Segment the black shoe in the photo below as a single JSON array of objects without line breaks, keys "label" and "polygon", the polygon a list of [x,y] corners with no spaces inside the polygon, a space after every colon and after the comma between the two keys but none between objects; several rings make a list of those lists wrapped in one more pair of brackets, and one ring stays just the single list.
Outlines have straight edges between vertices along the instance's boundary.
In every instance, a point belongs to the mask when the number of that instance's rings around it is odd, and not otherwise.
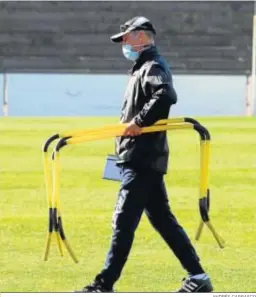
[{"label": "black shoe", "polygon": [[181,288],[178,292],[185,293],[205,292],[212,292],[213,290],[212,284],[211,283],[210,278],[206,277],[207,278],[199,279],[193,278],[193,276],[188,276],[187,278],[183,279],[183,284]]},{"label": "black shoe", "polygon": [[98,281],[94,281],[93,283],[89,285],[84,287],[84,288],[79,291],[75,291],[75,293],[91,293],[89,292],[94,293],[94,292],[97,293],[101,293],[114,292],[113,289],[109,289],[105,287],[103,283]]}]

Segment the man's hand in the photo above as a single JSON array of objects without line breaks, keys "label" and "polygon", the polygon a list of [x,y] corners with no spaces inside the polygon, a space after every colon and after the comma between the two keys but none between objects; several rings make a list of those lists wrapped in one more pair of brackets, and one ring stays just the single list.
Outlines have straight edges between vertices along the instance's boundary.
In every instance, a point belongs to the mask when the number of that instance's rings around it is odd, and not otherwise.
[{"label": "man's hand", "polygon": [[126,128],[124,132],[124,136],[136,136],[141,134],[142,132],[142,130],[133,120],[129,123],[128,123]]}]

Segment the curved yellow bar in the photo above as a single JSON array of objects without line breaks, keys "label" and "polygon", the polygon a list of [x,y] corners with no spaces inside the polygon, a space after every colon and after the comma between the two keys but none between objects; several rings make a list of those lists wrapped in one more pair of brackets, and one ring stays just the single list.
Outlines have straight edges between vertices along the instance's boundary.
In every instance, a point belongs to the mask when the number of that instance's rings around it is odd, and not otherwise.
[{"label": "curved yellow bar", "polygon": [[[108,131],[97,130],[94,134],[87,134],[83,136],[71,138],[66,141],[67,144],[74,144],[95,140],[99,140],[107,138],[120,136],[124,135],[125,127],[119,125],[118,127],[112,130]],[[182,124],[162,125],[157,126],[153,126],[142,128],[142,133],[150,133],[169,130],[192,129],[194,125],[190,123],[184,123]]]},{"label": "curved yellow bar", "polygon": [[63,242],[66,248],[74,262],[77,263],[79,262],[72,249],[68,241],[66,240],[68,239],[64,239]]},{"label": "curved yellow bar", "polygon": [[52,195],[51,191],[52,187],[51,172],[49,163],[48,156],[47,152],[44,152],[43,159],[44,167],[44,171],[45,181],[46,191],[48,207],[51,208],[52,206],[51,195]]},{"label": "curved yellow bar", "polygon": [[[209,188],[209,170],[210,146],[210,142],[211,141],[207,140],[205,141],[201,141],[200,144],[201,157],[200,160],[200,196],[199,198],[207,197],[207,192]],[[198,241],[200,237],[205,223],[212,233],[220,248],[224,248],[224,241],[218,234],[213,226],[210,221],[205,222],[201,219],[195,238]]]},{"label": "curved yellow bar", "polygon": [[[98,133],[101,131],[110,131],[121,128],[121,127],[125,128],[127,124],[117,124],[115,125],[110,125],[102,127],[92,129],[74,130],[67,131],[59,134],[61,138],[62,137],[76,137],[81,136],[86,133],[88,135],[91,133]],[[186,119],[182,118],[174,118],[172,119],[166,119],[160,120],[154,124],[154,126],[158,125],[171,124],[180,123],[184,123]]]},{"label": "curved yellow bar", "polygon": [[47,237],[44,256],[44,261],[47,261],[48,259],[49,252],[50,248],[52,233],[49,232],[47,235]]},{"label": "curved yellow bar", "polygon": [[53,183],[52,196],[52,200],[53,208],[57,208],[59,205],[59,199],[60,193],[59,194],[60,183],[60,160],[59,162],[60,157],[58,152],[56,152],[54,157],[53,168]]},{"label": "curved yellow bar", "polygon": [[210,141],[206,141],[206,140],[200,142],[201,151],[200,166],[200,198],[205,197],[207,197],[207,191],[209,187],[209,167],[210,145]]},{"label": "curved yellow bar", "polygon": [[64,251],[63,250],[62,243],[60,235],[58,231],[55,231],[57,243],[61,256],[64,256]]}]

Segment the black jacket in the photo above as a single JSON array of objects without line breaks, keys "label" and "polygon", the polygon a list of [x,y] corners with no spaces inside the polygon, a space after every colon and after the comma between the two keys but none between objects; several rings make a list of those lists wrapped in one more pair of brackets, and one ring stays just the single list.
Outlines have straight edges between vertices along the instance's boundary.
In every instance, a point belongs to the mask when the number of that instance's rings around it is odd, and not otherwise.
[{"label": "black jacket", "polygon": [[[168,118],[171,105],[177,103],[177,96],[172,84],[172,79],[169,67],[163,58],[159,54],[155,46],[153,46],[142,52],[136,63],[133,67],[130,74],[130,78],[124,98],[120,119],[122,123],[127,123],[134,119],[136,124],[141,127],[150,126],[159,120]],[[116,153],[119,158],[118,163],[130,162],[140,168],[146,169],[151,168],[163,173],[167,172],[169,151],[166,132],[158,132],[154,133],[144,134],[136,137],[117,137],[116,142]]]}]

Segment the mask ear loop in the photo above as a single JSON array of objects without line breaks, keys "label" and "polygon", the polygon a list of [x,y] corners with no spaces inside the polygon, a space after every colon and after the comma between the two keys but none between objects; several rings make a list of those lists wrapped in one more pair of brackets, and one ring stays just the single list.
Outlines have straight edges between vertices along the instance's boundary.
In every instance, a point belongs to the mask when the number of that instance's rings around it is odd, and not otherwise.
[{"label": "mask ear loop", "polygon": [[[133,51],[136,51],[140,53],[147,49],[151,48],[150,47],[154,45],[154,43],[149,43],[151,44],[140,44],[130,45]],[[136,32],[140,32],[138,31],[131,31],[130,33],[131,33],[133,37],[135,32],[137,35],[138,33]],[[136,47],[142,47],[141,50],[137,50]]]}]

